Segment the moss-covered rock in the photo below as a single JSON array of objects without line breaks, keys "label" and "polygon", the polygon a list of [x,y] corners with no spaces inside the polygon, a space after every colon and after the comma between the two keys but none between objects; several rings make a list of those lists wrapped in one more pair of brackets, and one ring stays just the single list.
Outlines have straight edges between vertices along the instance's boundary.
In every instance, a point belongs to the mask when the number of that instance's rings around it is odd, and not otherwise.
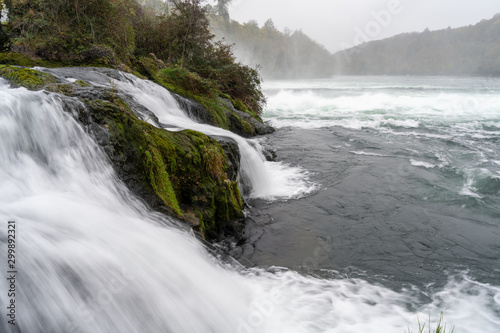
[{"label": "moss-covered rock", "polygon": [[166,66],[163,61],[159,60],[152,52],[148,57],[141,57],[137,58],[134,65],[141,77],[142,76],[151,79],[155,79],[159,71],[160,70],[166,68]]},{"label": "moss-covered rock", "polygon": [[80,87],[89,87],[90,85],[90,84],[82,80],[77,80],[73,83],[76,85]]},{"label": "moss-covered rock", "polygon": [[215,140],[201,133],[189,130],[172,132],[157,128],[138,119],[123,100],[115,96],[106,100],[86,100],[87,112],[82,115],[82,121],[87,124],[100,124],[107,130],[106,150],[121,177],[133,192],[144,198],[154,209],[163,208],[178,217],[198,224],[201,231],[207,239],[217,238],[227,233],[233,233],[236,225],[234,221],[243,218],[241,196],[237,182],[228,178],[228,161],[219,143]]},{"label": "moss-covered rock", "polygon": [[101,67],[105,67],[116,68],[120,63],[113,49],[106,45],[92,45],[92,46],[80,53],[80,54],[74,61],[78,63],[85,64],[90,66]]},{"label": "moss-covered rock", "polygon": [[24,87],[31,90],[36,90],[41,89],[46,86],[50,84],[54,84],[58,81],[52,75],[35,70],[27,68],[5,65],[0,65],[0,75],[4,78],[8,80],[13,86],[20,87]]},{"label": "moss-covered rock", "polygon": [[[184,101],[177,99],[181,106],[189,113],[193,114],[190,109],[195,110],[195,117],[203,122],[229,130],[237,134],[247,137],[272,133],[275,129],[263,123],[261,118],[256,114],[248,109],[242,101],[232,99],[229,95],[221,94],[217,87],[210,82],[201,78],[196,74],[180,68],[166,68],[158,71],[153,77],[153,80],[172,92],[190,100],[192,103],[188,103]],[[193,108],[193,103],[202,107],[196,106]]]},{"label": "moss-covered rock", "polygon": [[[86,126],[106,152],[113,164],[118,175],[135,195],[143,199],[151,208],[169,213],[177,217],[198,225],[201,232],[208,239],[216,239],[226,235],[234,235],[241,226],[240,221],[243,217],[243,204],[238,184],[236,180],[240,155],[236,143],[223,142],[225,148],[215,139],[191,130],[172,132],[156,127],[139,119],[126,102],[112,89],[92,86],[88,83],[80,80],[73,83],[58,83],[55,76],[28,68],[0,65],[0,74],[13,84],[31,89],[41,89],[77,98],[84,104],[79,104],[73,99],[72,110],[77,109],[79,121]],[[224,149],[231,155],[226,156]]]},{"label": "moss-covered rock", "polygon": [[46,85],[45,89],[52,92],[55,92],[63,94],[67,96],[72,96],[74,91],[74,86],[70,84],[51,84],[47,86]]},{"label": "moss-covered rock", "polygon": [[196,74],[180,68],[168,68],[158,71],[154,78],[155,82],[161,85],[174,93],[195,101],[203,106],[208,115],[204,117],[209,124],[220,127],[225,129],[229,129],[229,124],[224,107],[217,99],[218,92],[215,86],[208,81],[203,79]]}]

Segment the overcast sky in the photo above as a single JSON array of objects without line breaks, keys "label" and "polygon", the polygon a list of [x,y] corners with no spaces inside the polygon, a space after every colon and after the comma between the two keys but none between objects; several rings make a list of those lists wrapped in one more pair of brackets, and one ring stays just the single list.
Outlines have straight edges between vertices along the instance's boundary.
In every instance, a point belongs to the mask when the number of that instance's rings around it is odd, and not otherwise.
[{"label": "overcast sky", "polygon": [[255,19],[261,26],[267,19],[272,18],[277,28],[281,30],[287,27],[293,30],[300,29],[329,50],[334,52],[366,40],[381,39],[405,32],[422,31],[427,28],[434,30],[450,27],[457,27],[476,23],[483,19],[490,19],[495,14],[500,12],[500,0],[234,0],[229,7],[231,18],[243,23]]}]

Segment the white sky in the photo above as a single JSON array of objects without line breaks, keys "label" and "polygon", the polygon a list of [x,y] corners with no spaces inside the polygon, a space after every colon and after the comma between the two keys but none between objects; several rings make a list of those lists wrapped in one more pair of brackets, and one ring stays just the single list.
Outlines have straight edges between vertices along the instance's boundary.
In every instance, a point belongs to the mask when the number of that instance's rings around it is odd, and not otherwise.
[{"label": "white sky", "polygon": [[[484,19],[489,19],[500,12],[500,0],[306,0],[233,0],[229,7],[231,18],[243,23],[255,19],[261,26],[267,19],[272,18],[277,28],[281,30],[287,27],[292,30],[301,29],[312,38],[333,52],[369,39],[381,39],[405,32],[422,31],[426,28],[433,30],[474,24]],[[378,23],[373,13],[388,13],[389,6],[394,11],[389,15],[382,15]]]}]

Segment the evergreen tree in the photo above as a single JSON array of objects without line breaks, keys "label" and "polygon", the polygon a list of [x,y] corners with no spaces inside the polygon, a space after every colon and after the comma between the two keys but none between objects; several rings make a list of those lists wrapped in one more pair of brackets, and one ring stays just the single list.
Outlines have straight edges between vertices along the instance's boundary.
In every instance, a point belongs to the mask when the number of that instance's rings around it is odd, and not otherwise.
[{"label": "evergreen tree", "polygon": [[228,9],[228,5],[233,1],[231,0],[218,0],[216,5],[215,7],[217,15],[218,15],[226,22],[228,22],[230,18],[229,12]]}]

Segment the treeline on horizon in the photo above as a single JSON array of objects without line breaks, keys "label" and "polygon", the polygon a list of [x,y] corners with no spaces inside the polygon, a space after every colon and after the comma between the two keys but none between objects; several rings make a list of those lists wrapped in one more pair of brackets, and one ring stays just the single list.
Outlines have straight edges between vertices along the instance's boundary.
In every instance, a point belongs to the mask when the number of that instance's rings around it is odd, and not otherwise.
[{"label": "treeline on horizon", "polygon": [[247,64],[260,66],[262,76],[266,79],[282,79],[321,78],[336,75],[399,75],[500,76],[500,13],[489,20],[483,20],[477,24],[453,29],[449,28],[444,30],[406,33],[382,40],[369,42],[333,54],[299,30],[291,31],[287,29],[283,32],[279,31],[270,18],[261,28],[255,20],[244,23],[231,20],[227,11],[227,5],[232,0],[219,0],[215,6],[209,8],[212,29],[217,37],[235,45],[235,54],[240,61]]},{"label": "treeline on horizon", "polygon": [[[271,19],[267,20],[260,28],[256,20],[243,23],[231,20],[227,11],[227,1],[221,0],[215,7],[208,9],[211,14],[211,25],[216,37],[235,45],[235,54],[240,61],[251,66],[259,66],[263,79],[290,79],[331,77],[334,73],[333,56],[326,48],[313,40],[300,30],[292,31],[286,28],[283,33],[277,29]],[[226,3],[226,7],[220,5]]]},{"label": "treeline on horizon", "polygon": [[437,75],[450,76],[500,76],[500,14],[496,14],[492,19],[484,20],[474,25],[452,29],[451,28],[435,31],[426,30],[421,33],[406,33],[382,40],[369,42],[335,54],[335,60],[336,74],[343,75],[426,75],[433,76]]}]

